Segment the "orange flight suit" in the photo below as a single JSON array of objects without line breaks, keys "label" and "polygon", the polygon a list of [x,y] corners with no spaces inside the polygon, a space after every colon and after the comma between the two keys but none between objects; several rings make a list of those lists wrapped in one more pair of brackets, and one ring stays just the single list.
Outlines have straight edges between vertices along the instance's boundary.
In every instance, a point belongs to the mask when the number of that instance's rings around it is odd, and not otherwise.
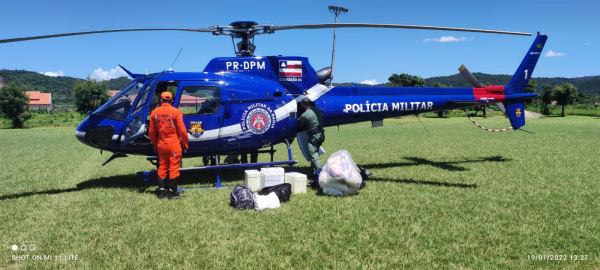
[{"label": "orange flight suit", "polygon": [[171,180],[179,177],[179,168],[181,163],[182,145],[184,150],[188,148],[188,137],[185,125],[183,121],[183,114],[179,109],[175,108],[168,102],[163,102],[161,106],[152,111],[148,135],[158,155],[159,161],[159,167],[157,173],[159,179],[165,179],[167,175],[167,169]]}]

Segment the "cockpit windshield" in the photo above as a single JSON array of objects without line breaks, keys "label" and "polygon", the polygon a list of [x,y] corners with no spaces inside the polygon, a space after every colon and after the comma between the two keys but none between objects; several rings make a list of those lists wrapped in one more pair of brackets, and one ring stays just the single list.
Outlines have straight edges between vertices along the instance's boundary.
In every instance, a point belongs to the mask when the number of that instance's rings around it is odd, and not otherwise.
[{"label": "cockpit windshield", "polygon": [[[133,106],[136,99],[142,90],[143,89],[147,92],[150,92],[153,82],[149,83],[147,87],[144,89],[144,83],[147,78],[141,78],[136,80],[129,85],[118,93],[94,112],[93,115],[119,121],[124,121],[127,117]],[[137,112],[142,105],[141,103],[136,106],[136,110]],[[147,93],[145,93],[144,97],[143,95],[144,102],[147,97]]]}]

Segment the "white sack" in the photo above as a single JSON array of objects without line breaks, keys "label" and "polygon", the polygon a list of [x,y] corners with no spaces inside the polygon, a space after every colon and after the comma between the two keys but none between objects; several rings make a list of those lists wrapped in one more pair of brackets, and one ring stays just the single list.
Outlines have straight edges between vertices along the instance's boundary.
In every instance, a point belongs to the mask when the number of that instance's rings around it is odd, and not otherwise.
[{"label": "white sack", "polygon": [[272,192],[267,195],[263,195],[253,194],[255,207],[255,210],[259,210],[272,209],[279,208],[281,205],[278,196],[273,192]]},{"label": "white sack", "polygon": [[363,179],[360,174],[360,171],[348,152],[343,149],[332,154],[328,159],[326,163],[323,167],[319,176],[319,184],[325,194],[337,196],[357,194]]}]

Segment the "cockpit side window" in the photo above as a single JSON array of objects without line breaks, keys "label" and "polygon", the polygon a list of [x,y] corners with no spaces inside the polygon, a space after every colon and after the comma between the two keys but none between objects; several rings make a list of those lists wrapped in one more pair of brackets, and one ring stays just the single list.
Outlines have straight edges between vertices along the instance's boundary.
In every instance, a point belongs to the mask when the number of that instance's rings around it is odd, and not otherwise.
[{"label": "cockpit side window", "polygon": [[160,81],[157,85],[151,100],[150,107],[148,111],[148,115],[150,115],[153,110],[157,107],[159,106],[160,96],[164,91],[170,91],[174,97],[177,92],[178,86],[179,85],[179,81]]},{"label": "cockpit side window", "polygon": [[114,120],[121,121],[125,120],[133,105],[133,103],[138,95],[142,89],[144,85],[143,83],[138,81],[137,83],[133,83],[121,91],[113,98],[101,106],[94,114],[98,116]]},{"label": "cockpit side window", "polygon": [[179,108],[183,113],[185,115],[193,115],[214,114],[219,110],[221,98],[220,89],[215,86],[184,86],[181,92],[181,96],[179,100]]},{"label": "cockpit side window", "polygon": [[154,79],[149,83],[148,83],[142,92],[142,95],[137,104],[135,109],[131,115],[134,115],[144,108],[146,104],[148,97],[154,85],[155,81]]}]

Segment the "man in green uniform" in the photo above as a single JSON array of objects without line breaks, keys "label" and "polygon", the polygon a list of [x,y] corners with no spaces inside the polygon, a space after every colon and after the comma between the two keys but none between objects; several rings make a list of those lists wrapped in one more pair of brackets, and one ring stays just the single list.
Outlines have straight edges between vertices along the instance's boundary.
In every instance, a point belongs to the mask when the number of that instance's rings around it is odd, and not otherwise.
[{"label": "man in green uniform", "polygon": [[322,168],[322,165],[320,160],[318,151],[325,139],[322,118],[322,111],[312,104],[306,97],[301,101],[301,105],[305,110],[298,120],[298,125],[302,128],[306,128],[309,137],[308,144],[308,148],[310,156],[312,170],[315,171]]}]

